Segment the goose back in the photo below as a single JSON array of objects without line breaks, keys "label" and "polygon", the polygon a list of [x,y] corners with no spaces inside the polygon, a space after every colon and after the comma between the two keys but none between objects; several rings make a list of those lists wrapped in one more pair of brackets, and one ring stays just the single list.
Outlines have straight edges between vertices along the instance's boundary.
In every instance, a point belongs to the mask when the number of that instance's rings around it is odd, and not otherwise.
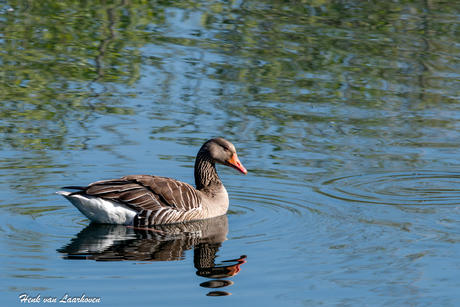
[{"label": "goose back", "polygon": [[133,226],[141,226],[179,222],[204,218],[202,215],[206,214],[203,208],[203,194],[190,185],[172,178],[148,175],[131,175],[115,179],[95,182],[85,187],[65,187],[68,189],[79,189],[79,191],[71,193],[69,196],[76,195],[86,195],[96,197],[121,203],[138,212],[133,221]]}]

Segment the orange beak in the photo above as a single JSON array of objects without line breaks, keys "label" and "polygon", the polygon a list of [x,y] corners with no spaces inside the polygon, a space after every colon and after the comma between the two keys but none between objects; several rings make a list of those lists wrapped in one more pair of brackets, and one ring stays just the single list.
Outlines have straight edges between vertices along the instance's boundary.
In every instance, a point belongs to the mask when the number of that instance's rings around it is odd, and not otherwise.
[{"label": "orange beak", "polygon": [[236,152],[229,161],[228,159],[228,165],[244,174],[247,174],[247,171],[241,163],[238,158]]}]

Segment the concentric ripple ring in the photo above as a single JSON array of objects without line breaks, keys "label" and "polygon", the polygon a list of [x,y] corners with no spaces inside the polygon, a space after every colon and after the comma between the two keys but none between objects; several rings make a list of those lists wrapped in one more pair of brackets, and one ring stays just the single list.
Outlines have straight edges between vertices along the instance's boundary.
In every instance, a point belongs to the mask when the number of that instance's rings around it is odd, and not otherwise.
[{"label": "concentric ripple ring", "polygon": [[342,200],[366,203],[384,204],[391,205],[435,205],[456,204],[460,203],[460,173],[424,171],[422,172],[412,172],[380,173],[356,175],[345,176],[328,179],[315,188],[316,192],[329,197]]}]

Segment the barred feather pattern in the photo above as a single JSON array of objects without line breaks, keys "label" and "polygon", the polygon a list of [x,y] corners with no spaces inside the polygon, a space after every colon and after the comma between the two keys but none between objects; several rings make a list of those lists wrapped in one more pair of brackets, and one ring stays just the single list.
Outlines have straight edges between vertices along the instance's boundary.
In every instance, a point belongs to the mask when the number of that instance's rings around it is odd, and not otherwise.
[{"label": "barred feather pattern", "polygon": [[195,163],[194,173],[195,179],[196,189],[200,190],[206,187],[216,185],[222,185],[222,184],[216,170],[215,163],[213,163],[211,158],[207,154],[200,151],[197,155]]},{"label": "barred feather pattern", "polygon": [[203,212],[203,197],[195,188],[188,184],[171,178],[147,175],[131,175],[115,179],[95,182],[72,194],[88,195],[110,200],[121,203],[138,212],[133,222],[134,226],[142,226],[173,223],[200,219]]}]

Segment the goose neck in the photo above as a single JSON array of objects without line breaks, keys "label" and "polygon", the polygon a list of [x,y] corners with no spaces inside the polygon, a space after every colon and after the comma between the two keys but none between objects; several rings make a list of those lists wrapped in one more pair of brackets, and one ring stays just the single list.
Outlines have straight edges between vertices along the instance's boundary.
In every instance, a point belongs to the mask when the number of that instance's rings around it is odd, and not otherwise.
[{"label": "goose neck", "polygon": [[216,170],[215,162],[212,162],[211,158],[205,154],[199,153],[196,159],[194,172],[196,188],[199,190],[214,185],[220,185],[222,184]]}]

